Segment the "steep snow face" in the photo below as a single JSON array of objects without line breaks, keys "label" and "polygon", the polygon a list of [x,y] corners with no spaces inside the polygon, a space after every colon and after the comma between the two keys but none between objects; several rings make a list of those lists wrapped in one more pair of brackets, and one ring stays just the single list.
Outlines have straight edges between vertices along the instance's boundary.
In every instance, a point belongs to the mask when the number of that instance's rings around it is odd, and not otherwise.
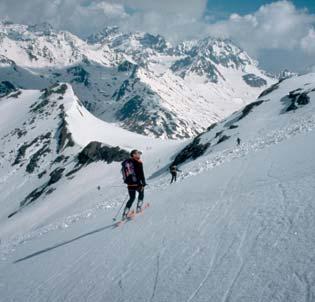
[{"label": "steep snow face", "polygon": [[264,89],[275,81],[262,72],[246,53],[229,41],[210,39],[186,42],[173,48],[162,36],[145,33],[121,33],[117,27],[107,28],[101,33],[91,36],[86,43],[68,32],[57,32],[47,25],[29,26],[0,23],[0,54],[3,60],[9,60],[6,66],[2,64],[0,70],[0,81],[11,81],[16,86],[28,89],[42,89],[58,81],[71,83],[76,93],[86,108],[98,117],[108,122],[117,123],[125,129],[150,136],[165,138],[189,138],[203,131],[212,123],[220,120],[254,99]]},{"label": "steep snow face", "polygon": [[[145,198],[151,205],[143,214],[119,228],[114,228],[112,218],[119,209],[121,202],[126,200],[126,193],[122,187],[118,164],[93,163],[81,169],[70,179],[64,177],[55,184],[56,190],[39,201],[25,208],[10,219],[1,216],[0,275],[1,298],[7,301],[112,301],[281,301],[312,301],[315,294],[314,282],[315,214],[314,196],[315,168],[315,73],[284,80],[264,92],[257,101],[237,112],[198,137],[186,154],[193,152],[197,159],[184,162],[180,168],[182,172],[177,183],[170,186],[167,168],[182,146],[140,136],[134,138],[139,144],[150,141],[150,148],[144,151],[144,163],[150,185],[145,192]],[[85,145],[88,129],[75,124],[83,117],[87,127],[107,127],[105,123],[88,116],[74,100],[69,87],[64,97],[70,100],[65,105],[69,127],[73,127],[73,138]],[[13,120],[9,113],[5,123],[7,131],[23,120],[24,114]],[[13,100],[1,99],[0,108],[6,106],[5,112],[17,111]],[[9,182],[1,186],[2,198],[9,190]],[[28,115],[28,105],[17,100],[23,112]],[[109,129],[116,144],[120,142],[115,129]],[[198,145],[210,143],[201,155]],[[42,93],[32,91],[32,100]],[[235,139],[241,137],[241,143],[237,147]],[[59,96],[53,92],[52,100]],[[92,138],[100,138],[103,132]],[[27,100],[26,94],[20,101]],[[20,186],[14,187],[18,193]]]}]

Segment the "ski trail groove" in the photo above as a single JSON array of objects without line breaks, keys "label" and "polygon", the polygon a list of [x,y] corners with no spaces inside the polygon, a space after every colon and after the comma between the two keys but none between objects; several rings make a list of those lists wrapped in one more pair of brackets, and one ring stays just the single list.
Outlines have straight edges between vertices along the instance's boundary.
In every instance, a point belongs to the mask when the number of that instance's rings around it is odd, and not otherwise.
[{"label": "ski trail groove", "polygon": [[236,252],[240,260],[240,265],[235,276],[232,281],[223,298],[223,302],[229,302],[231,297],[232,291],[240,275],[245,264],[243,255],[242,255],[241,251],[244,246],[245,241],[248,235],[248,232],[250,228],[250,223],[249,223],[246,228],[242,235],[239,246]]},{"label": "ski trail groove", "polygon": [[70,271],[71,271],[72,267],[77,267],[79,262],[88,255],[90,251],[88,250],[80,256],[71,264],[69,264],[63,269],[62,270],[55,273],[49,278],[43,282],[37,287],[35,289],[33,294],[27,298],[26,302],[33,302],[38,296],[40,292],[40,289],[47,285],[50,281],[58,279],[60,279],[60,277],[65,275],[65,272]]},{"label": "ski trail groove", "polygon": [[157,266],[155,278],[154,283],[152,295],[150,299],[150,302],[152,302],[155,296],[159,277],[160,263],[160,254],[158,254],[157,259]]},{"label": "ski trail groove", "polygon": [[199,292],[201,288],[202,288],[204,284],[207,280],[210,275],[211,271],[212,271],[213,267],[218,255],[218,251],[219,243],[216,247],[215,252],[212,258],[211,259],[210,264],[206,273],[204,277],[201,281],[197,287],[189,297],[186,301],[187,302],[191,302],[196,296]]},{"label": "ski trail groove", "polygon": [[[210,264],[205,276],[202,280],[199,285],[196,289],[191,295],[186,302],[190,302],[194,299],[209,277],[213,268],[216,258],[217,260],[218,252],[218,248],[219,244],[218,243],[215,254],[212,258],[210,262]],[[219,200],[222,200],[223,196],[226,195],[226,191],[230,191],[230,187],[232,183],[235,179],[238,172],[236,170],[234,175],[230,176],[224,187],[223,191],[221,192]],[[248,232],[247,228],[243,235],[240,244],[242,247]],[[220,259],[220,261],[223,259],[231,247],[234,243],[234,240],[233,240],[227,250],[222,256]],[[243,175],[247,169],[248,168],[248,164],[244,166],[243,165],[241,175]],[[209,215],[205,215],[207,216],[203,219],[203,223],[205,223],[206,218],[210,216]],[[238,180],[241,178],[237,178]],[[233,187],[235,186],[234,184]]]}]

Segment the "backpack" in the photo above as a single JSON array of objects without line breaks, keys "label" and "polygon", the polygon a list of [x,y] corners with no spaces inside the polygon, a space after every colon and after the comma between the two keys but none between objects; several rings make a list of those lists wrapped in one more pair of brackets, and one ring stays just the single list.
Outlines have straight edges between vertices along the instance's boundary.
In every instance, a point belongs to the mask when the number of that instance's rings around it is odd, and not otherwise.
[{"label": "backpack", "polygon": [[124,183],[128,184],[132,184],[137,183],[137,178],[135,172],[134,164],[132,160],[130,159],[126,159],[128,160],[123,161],[121,165],[122,165],[121,171]]}]

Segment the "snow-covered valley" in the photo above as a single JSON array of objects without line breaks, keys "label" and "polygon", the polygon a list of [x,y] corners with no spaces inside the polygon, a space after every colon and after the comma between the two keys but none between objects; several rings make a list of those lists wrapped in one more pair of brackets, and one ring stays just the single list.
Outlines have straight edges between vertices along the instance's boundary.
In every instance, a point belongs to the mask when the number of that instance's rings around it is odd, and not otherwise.
[{"label": "snow-covered valley", "polygon": [[[85,109],[69,84],[58,84],[44,91],[17,90],[0,99],[0,136],[2,141],[0,177],[1,198],[0,233],[0,289],[2,301],[236,301],[315,301],[315,263],[314,259],[315,237],[315,160],[315,73],[284,80],[265,90],[257,100],[209,128],[195,138],[184,141],[170,141],[147,137],[127,131],[98,119]],[[115,229],[112,219],[128,195],[120,174],[120,156],[134,148],[142,150],[148,185],[145,191],[145,200],[151,204],[143,214]],[[91,141],[101,142],[101,159],[82,151]],[[169,164],[176,161],[182,171],[177,183],[170,185]],[[57,179],[50,174],[56,170],[62,172]],[[35,190],[36,199],[24,197]],[[49,148],[50,152],[37,152]]]}]

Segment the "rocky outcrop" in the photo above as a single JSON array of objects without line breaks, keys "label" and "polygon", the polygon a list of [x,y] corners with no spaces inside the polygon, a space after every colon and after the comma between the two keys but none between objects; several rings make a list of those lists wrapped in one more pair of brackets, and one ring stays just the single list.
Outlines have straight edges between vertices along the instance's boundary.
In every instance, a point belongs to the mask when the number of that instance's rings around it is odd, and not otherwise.
[{"label": "rocky outcrop", "polygon": [[11,82],[7,81],[4,81],[0,82],[0,97],[3,97],[9,95],[11,93],[16,91],[17,89]]},{"label": "rocky outcrop", "polygon": [[231,129],[230,127],[234,128],[231,126],[233,125],[238,122],[247,116],[253,109],[255,107],[260,106],[263,102],[264,104],[264,100],[260,100],[253,102],[245,106],[241,112],[237,115],[237,117],[229,121],[223,126],[228,127]]},{"label": "rocky outcrop", "polygon": [[49,148],[49,144],[45,144],[45,145],[32,155],[29,162],[26,167],[26,172],[31,173],[33,173],[36,168],[38,168],[38,163],[40,159],[41,158],[45,156],[51,152],[51,149]]},{"label": "rocky outcrop", "polygon": [[141,105],[143,101],[143,100],[140,96],[136,95],[125,103],[123,107],[118,111],[116,115],[119,120],[124,120],[129,117],[133,115],[139,111],[140,108],[141,110]]},{"label": "rocky outcrop", "polygon": [[279,86],[280,82],[277,83],[272,85],[266,89],[260,94],[258,98],[260,98],[265,96],[269,94],[275,90],[279,88]]},{"label": "rocky outcrop", "polygon": [[55,84],[48,88],[46,88],[40,91],[43,93],[40,98],[42,99],[46,99],[53,94],[57,94],[64,95],[66,93],[68,86],[67,88],[67,84],[63,84],[55,83]]},{"label": "rocky outcrop", "polygon": [[129,154],[127,151],[123,150],[118,147],[113,147],[107,146],[99,142],[90,142],[78,155],[78,160],[79,164],[83,165],[98,161],[104,161],[108,163],[112,163],[114,161],[118,162],[122,161],[127,158],[128,158]]},{"label": "rocky outcrop", "polygon": [[71,132],[69,131],[67,126],[68,126],[65,116],[64,107],[62,104],[59,108],[61,111],[61,113],[59,115],[61,122],[58,130],[57,139],[57,153],[59,153],[68,147],[73,147],[75,144],[74,140],[73,140]]},{"label": "rocky outcrop", "polygon": [[288,95],[281,99],[281,102],[285,104],[285,108],[283,109],[282,113],[285,113],[296,110],[306,105],[310,102],[310,97],[309,97],[307,92],[303,91],[301,90],[303,89],[296,89],[298,90],[291,91]]},{"label": "rocky outcrop", "polygon": [[258,100],[260,101],[256,101],[251,103],[244,107],[244,108],[241,113],[241,114],[238,119],[238,121],[242,119],[250,113],[254,107],[256,107],[260,105],[265,101],[262,100]]},{"label": "rocky outcrop", "polygon": [[112,99],[113,97],[116,101],[116,102],[123,98],[128,90],[129,84],[129,80],[124,80],[119,89],[113,94]]},{"label": "rocky outcrop", "polygon": [[254,74],[247,74],[243,76],[243,79],[249,86],[254,87],[261,87],[267,85],[267,81],[264,79]]},{"label": "rocky outcrop", "polygon": [[89,74],[83,67],[79,66],[75,66],[67,69],[67,73],[72,75],[73,77],[72,81],[70,82],[80,83],[84,84],[87,88],[90,84],[89,79]]},{"label": "rocky outcrop", "polygon": [[217,143],[218,144],[219,144],[229,139],[230,137],[231,136],[224,135],[221,137],[220,138]]},{"label": "rocky outcrop", "polygon": [[129,72],[134,70],[137,66],[136,64],[129,62],[131,61],[126,60],[124,61],[118,65],[118,72]]},{"label": "rocky outcrop", "polygon": [[178,165],[183,163],[189,159],[193,159],[194,160],[203,155],[207,149],[210,145],[210,143],[202,144],[200,142],[200,137],[196,137],[193,141],[193,142],[186,146],[175,158],[175,159],[172,164],[174,165]]},{"label": "rocky outcrop", "polygon": [[[12,165],[12,166],[20,164],[25,157],[26,152],[30,147],[34,146],[39,143],[43,143],[46,150],[46,146],[48,149],[49,142],[50,144],[51,132],[47,132],[47,133],[37,137],[30,142],[26,142],[21,146],[18,148],[16,157]],[[42,155],[41,151],[36,157],[37,159],[39,155]]]},{"label": "rocky outcrop", "polygon": [[[9,215],[8,214],[8,218],[10,218],[19,212],[21,209],[35,201],[46,192],[46,194],[48,194],[54,190],[54,188],[50,186],[58,182],[62,177],[65,169],[63,168],[58,167],[49,174],[50,178],[48,182],[32,191],[31,193],[26,196],[24,200],[20,202],[20,208]],[[44,175],[47,172],[45,171]]]},{"label": "rocky outcrop", "polygon": [[66,120],[63,118],[60,125],[59,129],[58,142],[57,147],[57,151],[58,153],[68,147],[72,147],[76,144],[75,143],[72,137],[72,134],[68,131],[67,124]]}]

